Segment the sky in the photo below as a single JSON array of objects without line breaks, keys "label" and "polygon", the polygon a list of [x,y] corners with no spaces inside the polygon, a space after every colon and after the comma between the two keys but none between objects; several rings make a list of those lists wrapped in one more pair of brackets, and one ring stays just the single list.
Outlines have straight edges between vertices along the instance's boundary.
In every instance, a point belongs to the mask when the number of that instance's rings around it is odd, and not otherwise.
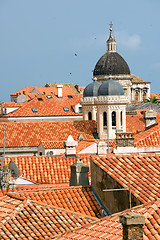
[{"label": "sky", "polygon": [[10,94],[11,94],[27,86],[43,86],[47,83],[70,83],[77,84],[84,87],[88,84],[92,82],[93,70],[98,60],[106,51],[106,41],[109,36],[109,25],[112,20],[113,26],[113,31],[117,44],[117,52],[125,59],[129,66],[132,74],[139,76],[143,79],[151,82],[151,92],[156,92],[160,93],[160,42],[160,1],[158,0],[96,0],[0,0],[0,102],[10,101]]}]

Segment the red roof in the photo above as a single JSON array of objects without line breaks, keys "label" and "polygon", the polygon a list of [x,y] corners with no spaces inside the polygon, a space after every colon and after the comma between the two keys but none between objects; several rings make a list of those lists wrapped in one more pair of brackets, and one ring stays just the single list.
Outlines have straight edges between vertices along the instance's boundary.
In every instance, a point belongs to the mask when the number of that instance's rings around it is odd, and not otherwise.
[{"label": "red roof", "polygon": [[39,146],[42,140],[43,141],[49,141],[54,140],[58,141],[62,140],[66,141],[69,135],[71,134],[75,141],[77,139],[80,134],[82,134],[85,140],[86,139],[94,139],[93,135],[92,135],[96,130],[96,122],[92,120],[93,121],[70,121],[48,122],[10,122],[0,123],[0,147],[3,147],[3,126],[5,126],[5,144],[6,148],[9,147],[20,147]]},{"label": "red roof", "polygon": [[160,179],[159,175],[160,171],[160,155],[148,155],[150,154],[142,155],[138,155],[120,156],[96,157],[92,157],[93,162],[114,179],[122,186],[125,188],[129,188],[129,182],[131,185],[131,193],[138,199],[143,203],[148,202],[160,197]]},{"label": "red roof", "polygon": [[[25,179],[29,180],[35,183],[43,183],[54,184],[69,183],[70,175],[70,166],[79,160],[75,158],[67,158],[60,156],[55,157],[53,156],[24,156],[22,157],[6,157],[5,161],[5,165],[9,166],[8,165],[10,161],[11,161],[15,162],[19,169],[19,173],[20,177],[24,172],[24,175]],[[82,156],[82,161],[88,165],[90,165],[90,156]]]},{"label": "red roof", "polygon": [[145,131],[135,135],[134,140],[136,148],[137,147],[155,146],[160,146],[160,124],[156,125]]},{"label": "red roof", "polygon": [[84,214],[92,217],[96,217],[101,218],[101,209],[92,193],[91,188],[90,186],[71,186],[69,187],[60,187],[50,189],[32,190],[24,191],[26,190],[15,192],[17,193],[8,193],[9,195],[19,199],[29,199],[50,205],[72,211],[73,212]]},{"label": "red roof", "polygon": [[122,240],[122,226],[120,222],[119,221],[119,216],[125,213],[132,212],[138,213],[139,214],[144,215],[146,220],[143,229],[143,240],[156,240],[160,239],[160,200],[155,200],[155,201],[126,210],[122,212],[117,213],[87,225],[79,229],[73,231],[69,233],[61,235],[62,236],[55,238],[63,240],[67,239],[74,240],[74,239],[97,240],[101,239],[104,240],[108,239],[115,240]]},{"label": "red roof", "polygon": [[63,84],[46,84],[49,86],[43,87],[37,87],[33,86],[29,87],[26,87],[20,90],[15,92],[16,93],[11,94],[11,96],[17,95],[24,94],[28,100],[29,100],[34,97],[40,95],[51,95],[56,96],[57,94],[57,85],[63,85],[62,92],[63,92],[63,96],[79,94],[77,90],[73,84],[72,83],[68,84],[65,84],[61,83]]},{"label": "red roof", "polygon": [[[76,228],[92,222],[98,218],[94,218],[79,214],[52,206],[48,206],[48,204],[39,204],[39,203],[28,200],[24,201],[15,209],[13,214],[9,214],[0,224],[0,239],[25,239],[23,240],[31,239],[50,239],[58,235],[68,231],[71,231]],[[3,208],[3,202],[0,202],[1,204],[0,208],[4,209]]]},{"label": "red roof", "polygon": [[[29,101],[20,108],[13,112],[8,114],[5,116],[6,118],[11,117],[23,117],[48,116],[62,116],[83,115],[75,113],[72,107],[73,106],[77,105],[79,102],[80,98],[82,98],[82,95],[73,95],[72,98],[67,97],[69,96],[65,96],[62,98],[58,98],[54,96],[50,98],[47,98],[47,96],[39,96]],[[66,112],[64,108],[68,108]],[[33,110],[36,109],[36,111]]]},{"label": "red roof", "polygon": [[[137,114],[135,115],[126,115],[126,131],[129,132],[138,133],[144,131],[145,131],[145,122],[144,118],[143,113],[145,110],[141,111],[143,110],[137,110]],[[156,123],[159,123],[160,121],[160,113],[158,112],[157,111]]]},{"label": "red roof", "polygon": [[2,197],[0,197],[0,222],[7,216],[12,215],[23,201],[23,200],[12,198],[6,195]]}]

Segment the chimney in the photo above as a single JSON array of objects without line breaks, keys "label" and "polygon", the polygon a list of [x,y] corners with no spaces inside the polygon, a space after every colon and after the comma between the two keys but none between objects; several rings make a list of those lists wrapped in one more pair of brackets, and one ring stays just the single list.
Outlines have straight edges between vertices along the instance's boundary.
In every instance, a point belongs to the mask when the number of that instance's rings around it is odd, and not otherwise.
[{"label": "chimney", "polygon": [[132,212],[119,216],[120,223],[122,223],[123,229],[123,240],[133,240],[131,239],[138,240],[143,240],[143,226],[145,223],[145,217],[143,215],[137,214],[133,212]]},{"label": "chimney", "polygon": [[76,157],[76,149],[78,142],[74,140],[72,136],[70,135],[69,135],[66,141],[67,142],[64,142],[65,151],[66,157]]},{"label": "chimney", "polygon": [[131,132],[127,132],[129,133],[116,133],[116,143],[117,147],[134,147],[134,140],[133,133]]},{"label": "chimney", "polygon": [[9,182],[10,174],[7,166],[4,166],[4,169],[2,173],[2,166],[0,166],[0,188],[3,189],[7,189],[9,186]]},{"label": "chimney", "polygon": [[71,171],[70,186],[77,186],[81,185],[84,186],[89,185],[89,181],[88,177],[89,167],[86,163],[85,165],[82,161],[78,161],[80,162],[77,162],[71,165]]},{"label": "chimney", "polygon": [[148,110],[150,111],[145,111],[144,114],[145,124],[145,128],[147,128],[155,124],[156,122],[156,112],[152,110]]},{"label": "chimney", "polygon": [[100,155],[106,155],[107,151],[107,144],[104,142],[99,142],[97,145],[97,154]]},{"label": "chimney", "polygon": [[63,96],[62,91],[63,85],[57,85],[57,94],[58,98],[62,98]]}]

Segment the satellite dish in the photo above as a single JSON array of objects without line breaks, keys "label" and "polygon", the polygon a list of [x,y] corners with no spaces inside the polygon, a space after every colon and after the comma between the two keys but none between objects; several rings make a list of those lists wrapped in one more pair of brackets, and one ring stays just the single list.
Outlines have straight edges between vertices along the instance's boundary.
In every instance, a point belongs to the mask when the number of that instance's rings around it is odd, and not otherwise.
[{"label": "satellite dish", "polygon": [[14,178],[18,178],[19,176],[19,170],[17,166],[14,162],[10,162],[9,164],[9,168],[11,172],[11,176]]}]

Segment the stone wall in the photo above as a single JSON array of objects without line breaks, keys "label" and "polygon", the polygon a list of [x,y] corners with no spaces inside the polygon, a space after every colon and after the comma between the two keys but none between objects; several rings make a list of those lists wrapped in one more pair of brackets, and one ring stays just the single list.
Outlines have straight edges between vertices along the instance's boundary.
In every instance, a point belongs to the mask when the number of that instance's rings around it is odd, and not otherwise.
[{"label": "stone wall", "polygon": [[[91,184],[94,189],[100,198],[105,207],[112,213],[114,213],[130,208],[129,199],[129,191],[117,191],[105,192],[101,190],[108,189],[119,189],[124,188],[119,184],[111,177],[104,171],[91,161]],[[131,207],[141,204],[141,202],[132,195],[131,196]]]}]

